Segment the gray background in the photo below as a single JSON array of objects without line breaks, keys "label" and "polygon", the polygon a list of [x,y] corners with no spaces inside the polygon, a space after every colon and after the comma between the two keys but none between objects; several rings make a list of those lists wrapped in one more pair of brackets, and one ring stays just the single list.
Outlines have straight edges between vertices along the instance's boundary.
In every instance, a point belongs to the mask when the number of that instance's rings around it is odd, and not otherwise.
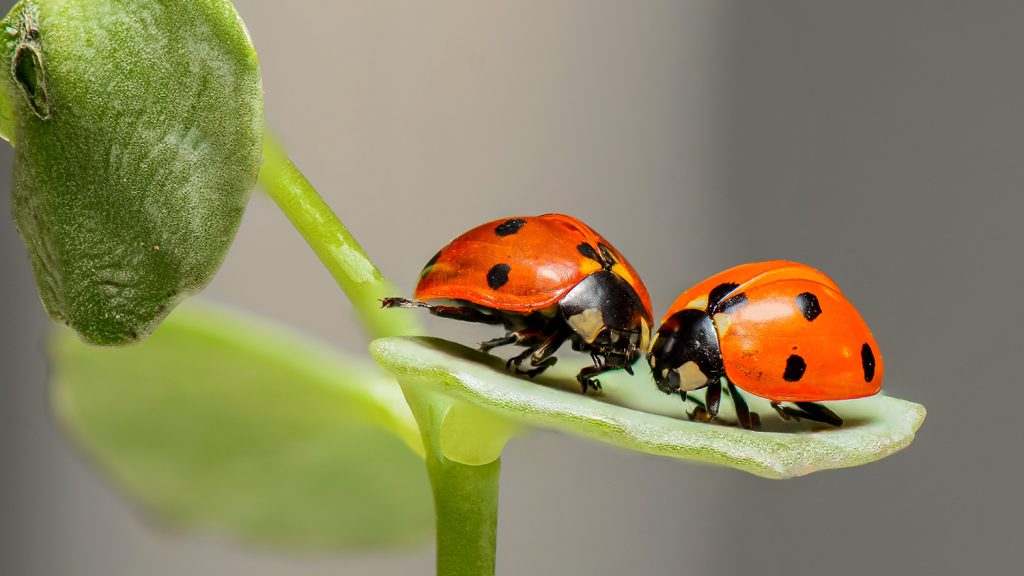
[{"label": "gray background", "polygon": [[[871,325],[886,356],[889,393],[926,404],[931,414],[912,448],[876,464],[781,482],[645,456],[543,431],[512,443],[504,455],[498,561],[500,574],[1018,574],[1022,533],[1019,360],[1024,320],[1017,298],[1023,279],[1020,262],[1024,135],[1023,2],[607,1],[259,2],[237,2],[260,51],[266,82],[268,118],[301,166],[388,275],[409,291],[423,261],[452,236],[485,220],[515,214],[571,212],[607,235],[644,275],[659,314],[679,291],[710,274],[743,261],[788,257],[822,267],[842,285]],[[164,530],[120,498],[63,439],[48,416],[42,339],[47,326],[5,201],[0,226],[0,574],[15,576],[225,574],[429,574],[431,547],[389,555],[303,558],[260,551]],[[351,350],[365,346],[331,280],[269,201],[256,195],[224,268],[206,295],[282,319]],[[476,335],[450,323],[433,324],[440,334],[469,341]],[[10,151],[3,149],[0,166],[9,175]]]}]

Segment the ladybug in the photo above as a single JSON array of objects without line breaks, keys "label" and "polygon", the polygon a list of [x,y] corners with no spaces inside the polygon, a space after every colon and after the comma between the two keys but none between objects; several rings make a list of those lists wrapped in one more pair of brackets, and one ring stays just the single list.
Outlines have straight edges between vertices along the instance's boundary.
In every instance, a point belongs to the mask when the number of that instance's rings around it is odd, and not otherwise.
[{"label": "ladybug", "polygon": [[589,352],[594,364],[583,368],[576,377],[585,394],[589,388],[600,389],[598,374],[621,367],[632,375],[632,364],[647,350],[652,322],[650,295],[635,270],[609,242],[579,219],[560,214],[506,218],[483,224],[457,237],[430,259],[422,271],[413,296],[418,300],[383,298],[383,307],[422,307],[439,317],[504,326],[506,335],[481,343],[478,348],[486,353],[496,347],[514,344],[527,349],[508,360],[505,367],[532,378],[556,363],[555,352],[569,339],[574,350]]},{"label": "ladybug", "polygon": [[682,293],[672,305],[653,339],[647,358],[658,387],[667,394],[679,393],[685,403],[687,392],[707,387],[706,397],[691,416],[707,422],[717,416],[723,380],[734,403],[740,425],[748,429],[759,424],[759,415],[750,412],[737,388],[768,400],[783,420],[804,419],[840,426],[843,421],[837,414],[816,402],[858,398],[876,394],[881,388],[884,365],[875,340],[861,316],[827,275],[806,265],[782,260],[740,265],[713,276]]}]

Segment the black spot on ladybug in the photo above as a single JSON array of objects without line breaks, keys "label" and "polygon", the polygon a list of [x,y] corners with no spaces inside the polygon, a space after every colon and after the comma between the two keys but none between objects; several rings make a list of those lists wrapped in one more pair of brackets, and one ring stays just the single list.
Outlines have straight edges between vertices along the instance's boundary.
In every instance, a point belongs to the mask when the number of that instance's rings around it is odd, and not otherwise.
[{"label": "black spot on ladybug", "polygon": [[491,267],[487,274],[487,282],[490,288],[496,290],[507,284],[509,278],[510,266],[504,263],[500,263]]},{"label": "black spot on ladybug", "polygon": [[431,270],[433,266],[437,261],[441,255],[441,251],[438,251],[425,265],[420,275],[421,278],[427,275]]},{"label": "black spot on ladybug", "polygon": [[578,245],[577,249],[580,254],[589,259],[602,263],[601,258],[595,248],[589,244],[584,242]]},{"label": "black spot on ladybug", "polygon": [[864,343],[861,350],[861,357],[865,381],[870,383],[873,379],[875,374],[875,360],[873,352],[869,344],[868,343]]},{"label": "black spot on ladybug", "polygon": [[509,219],[496,227],[495,232],[499,237],[503,237],[515,234],[526,224],[526,221],[522,219]]},{"label": "black spot on ladybug", "polygon": [[744,304],[749,300],[745,293],[741,293],[732,296],[720,302],[715,310],[716,313],[721,312],[728,313],[735,308]]},{"label": "black spot on ladybug", "polygon": [[809,292],[800,293],[796,298],[796,304],[805,318],[809,321],[815,320],[822,312],[819,302],[816,296]]},{"label": "black spot on ladybug", "polygon": [[790,356],[787,360],[785,371],[783,375],[784,380],[788,382],[798,382],[802,377],[806,369],[806,363],[802,357],[794,354]]},{"label": "black spot on ladybug", "polygon": [[615,255],[611,248],[600,242],[598,245],[601,254],[602,260],[607,268],[611,267],[618,263],[618,260]]},{"label": "black spot on ladybug", "polygon": [[722,283],[711,290],[708,296],[708,306],[707,310],[710,312],[716,311],[718,304],[724,297],[737,288],[739,285],[735,283]]}]

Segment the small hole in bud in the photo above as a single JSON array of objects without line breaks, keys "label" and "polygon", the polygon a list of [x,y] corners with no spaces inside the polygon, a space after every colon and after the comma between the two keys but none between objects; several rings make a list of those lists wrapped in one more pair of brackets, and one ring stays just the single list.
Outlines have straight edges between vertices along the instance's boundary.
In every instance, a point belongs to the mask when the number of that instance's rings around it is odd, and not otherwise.
[{"label": "small hole in bud", "polygon": [[35,47],[29,44],[22,44],[16,51],[13,64],[13,70],[14,76],[34,113],[44,121],[50,117],[50,108],[47,96],[42,64]]}]

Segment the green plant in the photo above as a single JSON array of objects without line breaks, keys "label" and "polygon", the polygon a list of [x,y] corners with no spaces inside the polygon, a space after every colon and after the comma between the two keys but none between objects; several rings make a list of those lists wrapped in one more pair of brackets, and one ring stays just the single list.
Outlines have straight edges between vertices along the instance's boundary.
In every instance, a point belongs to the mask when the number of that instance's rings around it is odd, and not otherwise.
[{"label": "green plant", "polygon": [[92,344],[122,344],[144,339],[184,296],[201,288],[215,273],[240,220],[249,189],[257,179],[321,259],[353,305],[381,370],[264,324],[210,308],[183,307],[140,345],[119,349],[88,347],[64,330],[54,338],[56,409],[62,422],[129,492],[171,521],[275,544],[310,547],[387,546],[414,540],[428,529],[431,488],[436,518],[439,574],[493,574],[500,454],[507,440],[536,426],[555,428],[648,453],[726,465],[766,477],[782,478],[873,461],[907,446],[924,417],[921,406],[884,396],[844,403],[836,410],[854,425],[828,431],[788,428],[786,432],[753,432],[680,420],[678,401],[658,393],[641,363],[634,378],[619,374],[603,380],[605,391],[599,399],[575,393],[574,367],[565,363],[537,383],[509,376],[495,359],[453,343],[422,336],[412,312],[379,309],[378,298],[402,293],[388,284],[357,242],[263,128],[258,64],[247,33],[227,0],[24,0],[5,19],[4,61],[11,63],[0,104],[0,132],[16,145],[14,214],[29,251],[46,309]]}]

